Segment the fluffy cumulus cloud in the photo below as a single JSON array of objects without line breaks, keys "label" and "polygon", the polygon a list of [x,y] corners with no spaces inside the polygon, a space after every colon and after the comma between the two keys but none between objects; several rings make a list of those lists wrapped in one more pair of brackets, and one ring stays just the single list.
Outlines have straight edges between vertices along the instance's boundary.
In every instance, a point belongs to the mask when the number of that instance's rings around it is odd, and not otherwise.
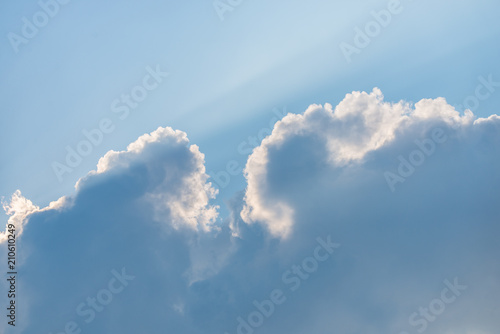
[{"label": "fluffy cumulus cloud", "polygon": [[[371,93],[357,92],[348,95],[336,107],[312,105],[302,115],[289,115],[276,124],[272,134],[249,157],[245,172],[248,182],[241,218],[246,222],[259,225],[284,243],[297,243],[301,240],[313,240],[316,234],[332,234],[343,246],[342,250],[349,259],[342,267],[341,273],[332,274],[332,281],[343,280],[338,285],[327,283],[316,290],[316,299],[307,305],[312,309],[310,323],[314,323],[318,332],[331,328],[353,333],[444,332],[462,333],[479,331],[493,333],[498,324],[499,309],[494,299],[500,298],[500,290],[495,278],[500,275],[500,247],[495,240],[500,230],[500,172],[500,117],[493,115],[485,119],[476,119],[469,110],[462,116],[442,98],[421,100],[413,105],[403,101],[396,103],[385,102],[379,89],[374,89]],[[445,286],[444,280],[455,278],[468,289],[452,304],[436,302]]]},{"label": "fluffy cumulus cloud", "polygon": [[154,209],[156,220],[164,219],[175,228],[185,226],[206,231],[213,227],[213,223],[217,217],[217,207],[207,205],[208,201],[216,196],[216,190],[207,182],[208,176],[205,172],[204,156],[196,145],[190,145],[186,133],[166,127],[158,129],[150,134],[145,134],[129,145],[126,151],[118,152],[112,150],[99,160],[96,171],[88,175],[100,174],[108,172],[115,173],[136,168],[143,168],[146,173],[149,185],[144,194],[144,200],[152,204]]},{"label": "fluffy cumulus cloud", "polygon": [[[272,194],[273,188],[268,185],[273,183],[270,176],[274,168],[285,168],[282,160],[275,162],[270,160],[273,156],[281,158],[282,150],[298,149],[290,146],[309,145],[305,154],[316,155],[304,160],[308,164],[303,166],[303,172],[315,174],[314,164],[322,163],[338,170],[351,171],[360,166],[369,154],[400,141],[403,135],[416,131],[427,131],[430,124],[442,122],[448,127],[454,128],[471,124],[474,116],[470,112],[461,117],[444,99],[422,100],[413,107],[405,102],[394,103],[384,102],[382,92],[376,87],[371,93],[357,92],[350,94],[334,109],[330,104],[320,105],[312,105],[301,115],[290,114],[277,124],[271,136],[267,137],[249,158],[245,173],[248,181],[245,200],[247,204],[243,210],[242,217],[247,222],[259,221],[265,224],[271,233],[276,236],[286,237],[291,231],[293,226],[293,208]],[[298,158],[292,161],[287,161],[292,167],[286,170],[297,172]],[[306,171],[311,165],[313,169]],[[265,195],[271,191],[270,197]],[[284,177],[281,172],[279,178]]]},{"label": "fluffy cumulus cloud", "polygon": [[[185,133],[167,128],[160,128],[150,134],[144,135],[121,152],[108,152],[99,162],[97,168],[77,183],[75,196],[60,199],[42,210],[16,192],[4,206],[10,216],[8,223],[17,225],[18,270],[23,273],[18,284],[23,293],[19,295],[18,328],[24,332],[60,333],[66,326],[73,327],[73,320],[82,329],[89,322],[85,331],[107,331],[108,326],[138,332],[143,324],[150,322],[152,327],[163,319],[165,312],[179,312],[182,304],[175,297],[190,282],[209,276],[217,265],[216,261],[201,261],[202,254],[197,247],[204,234],[218,233],[215,224],[218,208],[208,203],[217,193],[212,187],[205,172],[204,157],[196,145],[190,145]],[[131,281],[133,301],[127,300],[126,293],[109,296],[104,292],[101,301],[107,302],[106,298],[124,299],[114,303],[106,315],[101,315],[102,302],[94,310],[92,301],[102,289],[120,290],[120,281],[129,276],[143,277],[142,281]],[[145,308],[150,303],[157,310],[148,312],[141,321],[136,322],[134,313]],[[108,282],[124,269],[125,274],[110,288]],[[126,304],[128,310],[116,318],[121,313],[119,303]],[[161,309],[152,299],[162,302]],[[120,326],[114,327],[113,322],[123,322]],[[128,316],[129,320],[123,321],[122,316]],[[136,323],[127,328],[129,322]]]},{"label": "fluffy cumulus cloud", "polygon": [[370,92],[353,92],[337,105],[312,105],[301,115],[290,114],[275,124],[273,131],[249,157],[245,170],[248,186],[227,203],[232,215],[217,220],[217,208],[210,203],[215,193],[204,170],[204,158],[195,145],[190,145],[185,133],[164,127],[141,137],[122,152],[107,152],[94,171],[78,182],[75,194],[41,209],[17,193],[4,206],[13,224],[24,229],[19,240],[19,305],[18,332],[29,333],[165,333],[369,333],[495,333],[500,324],[499,248],[500,117],[476,119],[471,112],[461,115],[442,98],[417,102],[386,103],[379,89]]}]

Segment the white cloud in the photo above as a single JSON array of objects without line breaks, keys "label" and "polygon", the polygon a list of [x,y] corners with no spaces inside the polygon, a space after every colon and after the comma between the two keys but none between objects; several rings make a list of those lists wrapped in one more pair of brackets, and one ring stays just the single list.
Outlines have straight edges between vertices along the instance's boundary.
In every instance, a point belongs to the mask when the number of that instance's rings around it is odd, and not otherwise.
[{"label": "white cloud", "polygon": [[[121,269],[121,263],[128,263],[127,270],[137,272],[143,270],[142,264],[151,263],[147,270],[155,270],[159,273],[171,268],[172,282],[184,282],[188,284],[212,275],[223,260],[229,254],[228,250],[216,250],[217,245],[213,246],[212,257],[208,257],[198,244],[210,245],[220,229],[213,224],[218,216],[217,207],[208,202],[217,195],[205,172],[204,156],[196,145],[190,145],[186,134],[181,131],[161,127],[151,133],[143,135],[121,152],[109,151],[99,162],[96,171],[92,171],[76,183],[76,194],[70,197],[63,197],[41,209],[16,191],[9,203],[4,203],[4,208],[10,216],[9,222],[17,226],[17,267],[20,272],[32,272],[24,281],[28,290],[34,287],[35,279],[49,290],[52,283],[50,275],[57,273],[66,280],[57,293],[52,292],[50,296],[39,290],[25,291],[20,295],[18,303],[26,305],[26,311],[18,315],[18,327],[29,332],[33,328],[56,331],[64,327],[65,322],[75,318],[76,307],[83,297],[78,297],[82,291],[72,287],[65,290],[64,285],[78,280],[72,273],[86,271],[90,282],[85,288],[89,295],[97,293],[91,289],[99,286],[100,273],[108,274],[113,269]],[[67,315],[61,322],[43,321],[44,313],[37,301],[49,298],[62,306],[51,314]],[[134,255],[145,254],[138,264],[120,258],[140,243],[142,251],[136,250]],[[171,261],[159,258],[166,256],[165,250],[151,255],[149,245],[158,251],[163,248],[179,259]],[[172,299],[171,308],[178,314],[181,310],[182,300]],[[90,258],[93,264],[90,268],[85,264]],[[6,234],[2,233],[2,241],[6,241]],[[161,278],[168,284],[169,279]],[[69,259],[73,264],[66,264]]]},{"label": "white cloud", "polygon": [[269,162],[269,151],[279,150],[282,145],[294,138],[313,138],[326,148],[324,153],[326,162],[332,166],[341,168],[353,164],[361,164],[368,153],[381,149],[396,140],[403,134],[413,131],[428,129],[424,124],[443,122],[453,128],[471,124],[474,118],[473,114],[469,111],[463,117],[442,98],[420,100],[413,109],[408,102],[389,103],[384,101],[382,93],[377,87],[371,93],[361,92],[351,92],[333,109],[330,104],[320,105],[312,105],[301,115],[289,114],[277,123],[273,131],[249,157],[245,172],[248,184],[245,199],[246,205],[242,212],[243,219],[248,223],[258,221],[264,224],[274,236],[287,237],[293,228],[293,208],[285,202],[278,200],[273,196],[265,196],[269,186],[268,166]]},{"label": "white cloud", "polygon": [[[14,224],[16,232],[14,233],[18,236],[22,234],[26,220],[26,217],[31,213],[39,211],[39,207],[35,206],[31,201],[22,196],[21,192],[18,189],[12,196],[9,203],[2,201],[4,211],[11,217],[8,220],[7,225]],[[8,227],[5,232],[0,232],[0,243],[6,242],[7,238],[7,234]]]},{"label": "white cloud", "polygon": [[[500,117],[475,120],[471,113],[461,117],[443,99],[425,100],[415,104],[384,102],[379,89],[369,93],[352,92],[336,107],[311,106],[303,115],[288,115],[252,154],[247,163],[248,189],[227,203],[232,214],[215,228],[216,209],[209,202],[214,193],[204,170],[204,157],[182,132],[163,127],[138,139],[122,152],[110,152],[100,160],[98,168],[80,181],[75,194],[41,210],[17,193],[9,206],[24,227],[19,250],[23,260],[18,269],[23,279],[18,303],[23,307],[18,320],[23,333],[60,333],[69,321],[75,321],[84,332],[101,333],[174,332],[190,334],[237,333],[238,317],[245,318],[256,310],[255,303],[269,298],[272,290],[281,289],[286,299],[257,331],[261,333],[347,332],[356,333],[416,333],[418,328],[409,324],[409,316],[442,295],[443,281],[456,278],[468,288],[427,327],[426,334],[451,332],[492,333],[498,328],[499,268],[498,255],[500,167]],[[414,141],[426,139],[435,128],[441,128],[448,139],[392,194],[383,175],[386,170],[397,169],[399,155],[406,156],[417,147]],[[95,313],[95,319],[88,323],[76,312],[78,306],[108,287],[112,271],[123,268],[134,278],[123,292],[113,295],[113,301]],[[331,241],[342,245],[311,274],[295,271],[314,255],[317,236],[325,240],[331,234]],[[291,288],[300,282],[300,288],[292,292]]]},{"label": "white cloud", "polygon": [[[469,110],[462,116],[442,98],[422,100],[414,105],[404,102],[392,104],[383,101],[380,91],[376,89],[371,93],[357,92],[350,94],[335,108],[313,105],[302,115],[289,115],[276,125],[273,132],[250,156],[246,168],[248,183],[241,217],[250,226],[262,226],[282,245],[299,245],[306,240],[312,240],[318,233],[329,234],[343,245],[341,259],[321,276],[288,314],[300,314],[300,321],[281,322],[280,330],[286,332],[323,331],[327,328],[345,332],[399,332],[415,333],[426,326],[425,333],[458,332],[466,327],[472,332],[492,332],[498,327],[496,299],[500,298],[500,290],[493,278],[500,274],[500,266],[496,256],[500,251],[494,236],[500,233],[500,211],[498,205],[500,182],[500,117],[493,115],[485,119],[477,119]],[[411,153],[421,148],[416,144],[430,139],[437,128],[444,139],[431,150],[398,187],[397,192],[391,192],[384,177],[386,171],[397,172],[400,156],[410,160]],[[428,307],[438,297],[444,280],[455,277],[469,288],[440,315],[431,314],[429,321],[420,312],[420,307]]]},{"label": "white cloud", "polygon": [[[160,221],[165,220],[175,228],[185,227],[207,231],[211,229],[218,215],[216,206],[209,206],[209,200],[215,198],[217,192],[208,181],[209,176],[205,173],[204,158],[197,145],[189,145],[189,141],[186,133],[169,127],[161,128],[140,137],[134,142],[129,144],[126,151],[109,151],[99,160],[96,171],[89,173],[89,176],[131,168],[139,163],[144,163],[150,183],[147,190],[143,196],[145,201],[153,205],[156,220]],[[81,182],[87,178],[78,181],[76,188],[78,189]]]}]

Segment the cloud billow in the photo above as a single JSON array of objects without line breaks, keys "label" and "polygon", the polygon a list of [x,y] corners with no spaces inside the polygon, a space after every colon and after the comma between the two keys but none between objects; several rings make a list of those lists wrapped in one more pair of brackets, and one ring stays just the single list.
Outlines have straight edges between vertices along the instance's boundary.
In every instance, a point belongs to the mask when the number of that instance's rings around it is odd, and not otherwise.
[{"label": "cloud billow", "polygon": [[[83,333],[250,333],[350,332],[355,333],[494,333],[499,324],[497,301],[500,296],[498,281],[499,185],[500,117],[477,119],[469,112],[462,116],[442,99],[423,100],[415,104],[385,102],[379,89],[368,92],[353,92],[336,106],[311,105],[302,115],[290,114],[275,124],[273,131],[249,157],[246,167],[247,188],[228,202],[231,216],[217,221],[217,208],[210,203],[216,194],[205,171],[204,158],[195,145],[190,145],[185,133],[165,127],[143,136],[122,152],[109,151],[99,162],[98,167],[78,182],[75,195],[61,199],[42,210],[17,193],[10,205],[11,222],[25,226],[20,240],[22,311],[19,321],[26,333],[60,333],[68,322],[76,322]],[[133,279],[105,305],[88,324],[77,312],[77,307],[114,289],[110,283],[123,268]],[[242,325],[275,290],[281,290],[286,300],[278,304],[258,328]],[[317,269],[306,275],[298,271],[313,260],[320,238],[342,244],[325,262],[317,261]],[[392,192],[384,173],[398,173],[402,158],[409,162],[417,149],[424,157]],[[455,280],[466,287],[440,314],[423,315],[421,307],[434,311],[444,289]],[[437,128],[442,132],[435,144],[429,144]]]}]

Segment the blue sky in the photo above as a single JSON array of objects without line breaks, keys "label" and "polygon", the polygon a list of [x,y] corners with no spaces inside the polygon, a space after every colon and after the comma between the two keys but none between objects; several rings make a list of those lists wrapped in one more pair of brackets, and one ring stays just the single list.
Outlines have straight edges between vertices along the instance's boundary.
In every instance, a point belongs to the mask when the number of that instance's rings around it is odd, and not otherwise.
[{"label": "blue sky", "polygon": [[[50,255],[49,246],[36,238],[36,233],[61,236],[78,232],[99,250],[107,248],[81,225],[92,216],[94,229],[106,221],[113,221],[102,237],[114,236],[118,219],[133,230],[131,218],[166,221],[170,228],[166,238],[172,243],[164,247],[149,224],[145,229],[158,253],[180,250],[190,264],[177,259],[159,271],[191,272],[200,286],[186,286],[181,274],[170,282],[181,291],[174,297],[163,286],[156,290],[180,309],[185,306],[190,320],[172,320],[168,328],[195,333],[206,325],[211,332],[229,331],[238,312],[246,312],[248,304],[216,308],[220,315],[201,316],[209,307],[199,300],[210,298],[210,288],[252,302],[250,295],[267,291],[254,276],[238,281],[246,272],[238,266],[241,259],[277,278],[292,258],[300,259],[313,249],[316,237],[338,232],[344,248],[338,264],[318,275],[318,285],[336,270],[345,271],[336,288],[324,288],[333,294],[359,272],[370,269],[366,248],[377,244],[367,236],[357,240],[347,227],[327,224],[350,215],[346,208],[365,208],[346,220],[360,224],[357,228],[370,232],[369,215],[389,222],[378,231],[390,244],[377,251],[384,259],[402,244],[388,236],[415,243],[414,231],[433,246],[424,252],[428,257],[441,241],[455,251],[462,240],[486,244],[465,261],[480,272],[490,260],[497,269],[488,235],[498,231],[498,212],[494,208],[498,191],[490,187],[498,182],[498,135],[498,119],[473,123],[464,112],[469,107],[477,120],[497,113],[500,102],[500,43],[499,3],[492,1],[346,1],[221,1],[233,9],[221,12],[212,1],[155,1],[108,3],[94,1],[61,3],[42,0],[4,3],[0,12],[0,90],[2,94],[0,193],[7,204],[18,189],[37,209],[20,199],[16,223],[26,227],[26,251]],[[312,305],[306,324],[317,324],[316,333],[324,332],[328,321],[316,322],[324,309],[338,314],[330,320],[346,332],[377,332],[397,326],[394,308],[400,307],[404,324],[413,304],[394,302],[376,314],[376,295],[389,288],[390,282],[380,269],[367,293],[371,295],[357,315],[338,304],[313,299],[317,289],[299,290],[299,304]],[[425,163],[408,181],[392,183],[401,199],[394,199],[385,172],[397,170],[398,156],[413,152],[415,138],[430,139],[434,128],[441,127],[450,139],[442,155]],[[445,196],[444,188],[460,192],[471,183],[472,205],[485,210],[462,211],[463,229],[445,241],[437,240],[460,214],[449,215],[449,202],[426,214],[418,210]],[[66,164],[67,147],[74,150],[87,139],[83,133],[102,127],[109,129],[70,170],[57,175],[54,164]],[[460,272],[459,263],[440,253],[449,264],[441,275],[424,275],[423,302],[432,300],[432,287],[461,274],[472,282],[476,278]],[[440,217],[443,225],[429,234],[392,225],[416,212],[430,229],[433,218]],[[33,37],[26,37],[25,17],[32,24],[44,3],[57,4],[52,14]],[[117,237],[113,261],[102,259],[95,270],[110,278],[121,253],[129,255]],[[416,263],[412,270],[433,272],[438,264],[425,265],[414,259],[416,250],[408,249],[392,264]],[[397,8],[361,46],[357,45],[358,29],[365,31],[393,6]],[[26,328],[29,333],[44,316],[35,296],[25,306],[35,314]],[[222,229],[218,237],[197,236],[178,228],[185,225],[200,232],[213,223]],[[130,199],[141,193],[171,203],[165,206],[138,204]],[[109,314],[92,323],[96,333],[105,328],[121,329]],[[61,262],[84,258],[85,245],[56,256]],[[488,318],[482,330],[466,319],[467,334],[484,334],[497,325]],[[270,318],[273,323],[261,330],[294,333],[294,326]],[[409,279],[403,271],[395,271],[396,292],[415,296],[402,286]],[[203,162],[195,149],[185,150],[184,136],[166,129],[181,130],[205,157]],[[448,178],[437,178],[453,160],[463,164]],[[74,301],[57,295],[53,301],[72,309],[81,296],[77,292]],[[131,108],[122,98],[139,92],[147,95]],[[65,195],[69,212],[47,205]],[[27,259],[25,270],[36,275],[44,270]],[[72,277],[88,265],[70,267],[62,274]],[[359,51],[346,57],[341,46],[347,43]],[[353,188],[377,198],[373,203],[353,192]],[[130,302],[150,290],[130,290]],[[286,314],[297,314],[300,306],[285,304]],[[159,319],[151,320],[150,334],[163,325]],[[148,284],[161,285],[161,277],[151,274]],[[173,167],[157,175],[153,169],[171,163]],[[166,176],[170,172],[190,179],[173,181]],[[381,212],[407,201],[413,202],[392,212]],[[90,174],[108,151],[125,151],[106,155],[96,173]],[[463,305],[478,303],[483,290]],[[208,181],[219,193],[215,196],[203,185]],[[433,184],[438,186],[432,196],[422,194]],[[336,106],[348,116],[330,116]],[[70,227],[58,228],[67,218],[76,223]],[[270,129],[276,131],[267,142],[260,142]],[[50,221],[48,229],[28,226]],[[133,309],[120,310],[117,302],[113,312],[133,313]],[[275,124],[288,113],[300,115]],[[136,151],[126,147],[135,141],[140,147]],[[13,33],[27,42],[15,44]],[[309,230],[304,227],[303,220],[312,220]],[[357,299],[342,295],[349,305]],[[455,203],[467,203],[458,194]],[[216,260],[202,256],[211,251]],[[27,278],[26,289],[36,283]],[[59,270],[50,260],[46,266]],[[476,215],[482,224],[471,223]],[[61,241],[61,249],[72,246]],[[448,319],[438,327],[445,330]]]},{"label": "blue sky", "polygon": [[[410,100],[443,96],[454,106],[474,92],[480,75],[500,77],[496,64],[500,46],[495,42],[500,28],[495,17],[496,2],[461,2],[459,6],[450,1],[402,1],[402,10],[380,34],[348,64],[339,47],[340,42],[352,43],[356,26],[362,27],[372,19],[369,12],[387,8],[387,1],[369,1],[360,5],[349,2],[304,2],[270,3],[263,1],[244,2],[232,11],[224,13],[224,21],[220,21],[212,3],[149,2],[112,4],[71,2],[61,8],[28,44],[21,44],[16,55],[7,38],[8,32],[21,33],[22,17],[32,17],[40,8],[36,1],[4,4],[0,29],[4,39],[1,56],[1,88],[5,102],[4,111],[2,156],[10,158],[2,166],[1,195],[8,197],[16,188],[41,205],[71,192],[75,182],[95,166],[99,157],[111,149],[120,150],[139,136],[160,126],[170,126],[187,132],[207,156],[207,170],[223,170],[226,161],[237,160],[243,165],[246,158],[239,155],[233,146],[268,125],[274,107],[299,114],[311,103],[337,103],[347,92],[380,87],[390,101]],[[75,146],[83,137],[80,131],[97,127],[99,119],[116,116],[110,110],[110,102],[142,81],[146,67],[158,65],[171,75],[125,120],[121,122],[83,162],[60,183],[51,167],[52,161],[64,161],[66,145]],[[474,112],[479,115],[488,115],[500,95],[495,93]],[[242,177],[228,193],[245,186]]]}]

